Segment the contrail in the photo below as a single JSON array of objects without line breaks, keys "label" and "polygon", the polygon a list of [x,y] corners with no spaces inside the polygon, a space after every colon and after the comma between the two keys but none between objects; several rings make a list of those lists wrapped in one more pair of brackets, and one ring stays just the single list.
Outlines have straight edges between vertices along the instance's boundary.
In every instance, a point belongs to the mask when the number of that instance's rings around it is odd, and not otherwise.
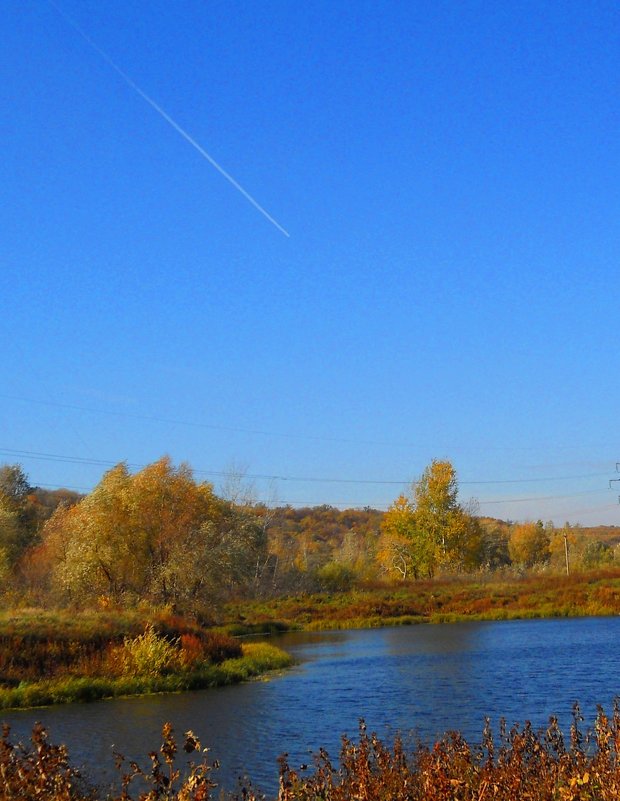
[{"label": "contrail", "polygon": [[289,233],[233,178],[216,160],[153,99],[144,91],[114,62],[112,58],[88,36],[85,31],[52,0],[46,0],[56,11],[108,64],[122,79],[130,87],[165,120],[175,130],[188,142],[234,187],[270,222],[286,237],[290,237]]}]

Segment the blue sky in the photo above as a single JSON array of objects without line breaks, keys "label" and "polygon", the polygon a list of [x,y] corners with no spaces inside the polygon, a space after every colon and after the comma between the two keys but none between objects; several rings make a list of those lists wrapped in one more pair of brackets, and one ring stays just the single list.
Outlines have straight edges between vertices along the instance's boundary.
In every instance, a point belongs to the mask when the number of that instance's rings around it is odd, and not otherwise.
[{"label": "blue sky", "polygon": [[60,7],[124,73],[225,169],[291,236],[284,236],[138,94],[47,0],[2,5],[0,215],[1,311],[0,461],[21,462],[34,483],[90,488],[110,462],[147,463],[166,453],[218,484],[227,469],[244,469],[253,479],[257,497],[281,503],[384,507],[434,458],[449,458],[458,470],[463,500],[476,496],[484,514],[507,518],[620,524],[615,466],[620,457],[618,438],[618,344],[616,340],[620,169],[620,11],[614,2],[246,2],[57,0]]}]

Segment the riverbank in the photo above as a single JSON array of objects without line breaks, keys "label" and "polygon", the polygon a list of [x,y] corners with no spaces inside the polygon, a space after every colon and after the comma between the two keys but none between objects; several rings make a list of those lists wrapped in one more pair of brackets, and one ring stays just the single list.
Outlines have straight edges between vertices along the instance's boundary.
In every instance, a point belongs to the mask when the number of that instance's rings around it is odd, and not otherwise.
[{"label": "riverbank", "polygon": [[193,690],[236,683],[291,666],[292,658],[274,645],[263,643],[241,643],[226,634],[211,631],[181,618],[162,615],[145,620],[136,614],[45,612],[32,610],[3,614],[0,621],[0,709],[9,709],[88,701],[124,696]]},{"label": "riverbank", "polygon": [[395,586],[375,586],[342,593],[316,593],[229,604],[224,611],[225,631],[234,635],[257,633],[271,633],[288,630],[309,630],[350,629],[428,623],[447,623],[471,620],[498,620],[567,617],[607,616],[620,614],[620,569],[568,576],[538,575],[522,577],[512,576],[495,576],[457,577],[414,582]]},{"label": "riverbank", "polygon": [[331,630],[483,620],[603,616],[620,615],[620,570],[569,576],[536,575],[524,577],[492,575],[442,578],[392,586],[379,585],[363,587],[346,592],[309,594],[231,603],[222,610],[218,628],[204,626],[165,611],[108,609],[77,612],[66,610],[43,611],[39,609],[6,611],[0,614],[0,708],[5,709],[92,700],[145,693],[176,692],[238,682],[291,664],[290,656],[272,646],[240,643],[239,635],[279,633],[288,630]]},{"label": "riverbank", "polygon": [[183,672],[152,676],[90,677],[73,677],[22,683],[15,688],[0,688],[0,710],[36,707],[75,702],[87,702],[117,697],[198,690],[237,683],[288,667],[293,663],[291,657],[279,648],[266,643],[248,643],[241,646],[242,653],[240,657],[226,660],[219,664],[206,664],[200,668]]}]

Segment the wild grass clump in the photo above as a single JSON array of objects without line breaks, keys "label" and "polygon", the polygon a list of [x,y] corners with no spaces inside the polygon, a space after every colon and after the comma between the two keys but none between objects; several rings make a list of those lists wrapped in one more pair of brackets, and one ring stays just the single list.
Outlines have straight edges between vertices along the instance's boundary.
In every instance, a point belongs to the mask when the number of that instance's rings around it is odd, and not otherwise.
[{"label": "wild grass clump", "polygon": [[178,670],[181,665],[180,644],[179,639],[170,641],[163,637],[158,635],[150,623],[143,633],[133,638],[125,638],[122,646],[111,653],[111,660],[118,663],[118,668],[122,675],[148,677],[160,676]]},{"label": "wild grass clump", "polygon": [[108,674],[100,676],[69,676],[22,683],[16,687],[0,688],[0,709],[35,707],[61,703],[93,701],[105,698],[142,694],[186,691],[237,683],[276,670],[284,669],[293,663],[289,654],[268,643],[247,643],[233,650],[240,655],[215,663],[205,660],[201,651],[196,662],[191,660],[178,642],[170,643],[149,630],[114,650]]},{"label": "wild grass clump", "polygon": [[170,668],[195,669],[204,664],[216,664],[241,655],[241,644],[223,632],[205,629],[196,623],[164,611],[153,610],[147,618],[137,612],[130,614],[122,611],[82,612],[71,615],[66,611],[48,611],[32,609],[0,614],[0,688],[15,688],[26,682],[37,682],[43,679],[67,679],[71,677],[97,677],[109,675],[164,673]]},{"label": "wild grass clump", "polygon": [[243,643],[242,648],[242,657],[228,660],[220,666],[223,671],[232,676],[238,681],[239,677],[246,679],[274,670],[280,670],[290,666],[292,662],[290,655],[269,643],[259,642],[257,643]]}]

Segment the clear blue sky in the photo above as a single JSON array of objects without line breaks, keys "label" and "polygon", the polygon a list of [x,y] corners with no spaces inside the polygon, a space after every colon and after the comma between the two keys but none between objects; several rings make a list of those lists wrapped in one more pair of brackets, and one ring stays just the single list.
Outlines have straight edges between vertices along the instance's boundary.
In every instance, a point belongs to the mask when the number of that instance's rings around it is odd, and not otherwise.
[{"label": "clear blue sky", "polygon": [[616,2],[294,2],[58,0],[60,7],[125,74],[213,157],[288,233],[288,239],[147,103],[47,0],[10,1],[2,5],[0,168],[1,327],[0,461],[21,462],[34,483],[90,488],[110,462],[147,463],[166,453],[214,481],[231,466],[279,479],[254,479],[257,497],[292,503],[386,506],[434,458],[450,458],[459,473],[462,498],[478,497],[483,513],[506,518],[620,524],[619,486],[608,489],[620,456],[618,437],[618,272],[620,249],[620,9]]}]

